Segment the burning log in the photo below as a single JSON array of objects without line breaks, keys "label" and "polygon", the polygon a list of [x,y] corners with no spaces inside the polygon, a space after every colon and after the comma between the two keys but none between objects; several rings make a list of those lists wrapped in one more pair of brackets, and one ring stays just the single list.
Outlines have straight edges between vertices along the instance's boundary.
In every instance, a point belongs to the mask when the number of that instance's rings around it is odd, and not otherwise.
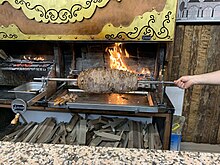
[{"label": "burning log", "polygon": [[113,93],[111,92],[122,93],[132,91],[137,89],[138,78],[136,74],[126,71],[125,71],[114,69],[96,68],[92,68],[81,72],[78,77],[78,82],[77,82],[79,87],[87,92],[92,93]]}]

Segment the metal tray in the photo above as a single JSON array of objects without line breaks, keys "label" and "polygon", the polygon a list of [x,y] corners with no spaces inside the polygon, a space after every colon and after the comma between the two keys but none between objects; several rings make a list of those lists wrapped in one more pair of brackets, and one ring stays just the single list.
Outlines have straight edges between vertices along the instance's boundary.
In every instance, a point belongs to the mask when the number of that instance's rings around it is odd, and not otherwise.
[{"label": "metal tray", "polygon": [[[141,112],[158,112],[158,107],[156,106],[151,106],[148,99],[147,95],[139,94],[132,94],[128,93],[124,94],[118,94],[114,93],[110,94],[94,94],[82,92],[72,92],[78,96],[75,102],[67,102],[66,105],[56,106],[54,105],[54,101],[56,97],[52,99],[48,102],[48,106],[50,107],[59,108],[82,109],[87,109],[108,110],[114,110],[118,111],[120,110],[124,111]],[[55,95],[60,97],[70,92],[66,92],[62,91],[58,93]]]},{"label": "metal tray", "polygon": [[11,92],[15,93],[15,97],[18,98],[20,98],[26,101],[27,101],[31,99],[37,95],[39,93],[43,86],[43,83],[41,82],[29,82],[24,84],[23,84],[17,87],[12,90],[11,90],[7,92]]}]

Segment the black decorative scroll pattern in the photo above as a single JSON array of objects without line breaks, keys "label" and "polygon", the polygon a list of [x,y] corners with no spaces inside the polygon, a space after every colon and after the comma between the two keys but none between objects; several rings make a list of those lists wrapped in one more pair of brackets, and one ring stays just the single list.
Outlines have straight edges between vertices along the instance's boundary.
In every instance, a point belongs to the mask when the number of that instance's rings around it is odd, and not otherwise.
[{"label": "black decorative scroll pattern", "polygon": [[168,12],[165,16],[165,18],[162,23],[162,27],[160,28],[159,32],[156,32],[152,26],[152,24],[154,24],[156,22],[155,17],[154,15],[150,15],[150,18],[146,25],[139,29],[139,27],[134,27],[134,31],[132,32],[127,32],[127,33],[122,31],[118,33],[116,34],[118,35],[110,34],[106,34],[105,37],[106,39],[111,40],[118,39],[122,39],[124,34],[127,38],[132,39],[137,39],[142,32],[144,36],[149,36],[147,37],[153,38],[154,36],[158,38],[159,39],[170,39],[170,35],[169,30],[166,26],[167,23],[168,25],[171,21],[170,20],[170,16],[172,13],[173,12],[169,11]]},{"label": "black decorative scroll pattern", "polygon": [[[29,10],[34,10],[40,13],[39,15],[40,17],[45,19],[49,21],[51,21],[50,20],[54,22],[59,19],[64,22],[67,22],[74,17],[77,17],[79,11],[80,11],[83,9],[87,9],[91,7],[92,3],[100,3],[103,1],[101,0],[87,0],[85,6],[83,6],[80,4],[74,4],[71,8],[70,10],[66,9],[61,9],[58,11],[55,9],[45,9],[45,7],[41,5],[36,5],[32,7],[31,6],[30,2],[26,2],[25,0],[15,0],[15,4],[20,5],[18,4],[23,5]],[[93,14],[92,14],[90,18],[91,18]]]},{"label": "black decorative scroll pattern", "polygon": [[1,32],[0,30],[0,39],[8,39],[6,38],[11,39],[15,39],[19,37],[15,34],[8,34],[5,32]]}]

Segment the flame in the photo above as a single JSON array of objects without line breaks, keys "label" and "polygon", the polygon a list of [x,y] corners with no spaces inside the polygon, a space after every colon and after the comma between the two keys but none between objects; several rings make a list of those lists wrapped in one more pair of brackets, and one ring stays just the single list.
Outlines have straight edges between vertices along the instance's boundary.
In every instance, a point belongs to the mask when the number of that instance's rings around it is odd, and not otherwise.
[{"label": "flame", "polygon": [[149,74],[151,73],[149,69],[150,68],[141,68],[137,67],[136,70],[132,70],[131,68],[133,67],[127,67],[127,66],[123,60],[123,58],[131,58],[135,56],[130,56],[126,49],[122,49],[122,43],[115,43],[113,47],[108,47],[107,46],[106,51],[110,56],[110,68],[112,69],[116,69],[120,70],[127,71],[137,74],[151,75]]},{"label": "flame", "polygon": [[[123,51],[121,47],[122,43],[115,43],[114,47],[112,48],[108,48],[106,49],[107,51],[110,55],[110,65],[111,69],[115,69],[127,71],[130,71],[126,65],[123,61],[122,59]],[[124,56],[128,58],[129,58],[129,54],[125,48],[124,53],[125,51]]]},{"label": "flame", "polygon": [[128,59],[130,56],[126,49],[125,50],[125,55]]},{"label": "flame", "polygon": [[23,59],[31,61],[42,61],[46,60],[42,57],[35,57],[31,58],[29,55],[29,57],[23,56]]},{"label": "flame", "polygon": [[141,74],[145,74],[150,75],[151,72],[150,71],[148,68],[143,68],[141,72]]}]

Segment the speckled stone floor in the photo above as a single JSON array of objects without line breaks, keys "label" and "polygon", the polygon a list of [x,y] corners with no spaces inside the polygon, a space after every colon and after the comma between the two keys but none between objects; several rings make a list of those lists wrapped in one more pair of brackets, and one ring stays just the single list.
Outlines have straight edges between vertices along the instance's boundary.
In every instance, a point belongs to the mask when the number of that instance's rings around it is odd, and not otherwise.
[{"label": "speckled stone floor", "polygon": [[24,164],[30,165],[41,164],[58,165],[62,164],[66,165],[77,164],[86,164],[90,165],[95,164],[101,165],[108,164],[127,164],[138,164],[169,165],[191,164],[200,165],[206,165],[210,164],[215,165],[220,165],[220,153],[210,153],[188,152],[180,151],[182,152],[170,151],[153,150],[135,149],[113,148],[92,147],[82,146],[78,146],[46,144],[36,144],[22,143],[4,142],[0,141],[0,164],[2,165],[7,164],[5,165],[11,164],[20,165]]}]

